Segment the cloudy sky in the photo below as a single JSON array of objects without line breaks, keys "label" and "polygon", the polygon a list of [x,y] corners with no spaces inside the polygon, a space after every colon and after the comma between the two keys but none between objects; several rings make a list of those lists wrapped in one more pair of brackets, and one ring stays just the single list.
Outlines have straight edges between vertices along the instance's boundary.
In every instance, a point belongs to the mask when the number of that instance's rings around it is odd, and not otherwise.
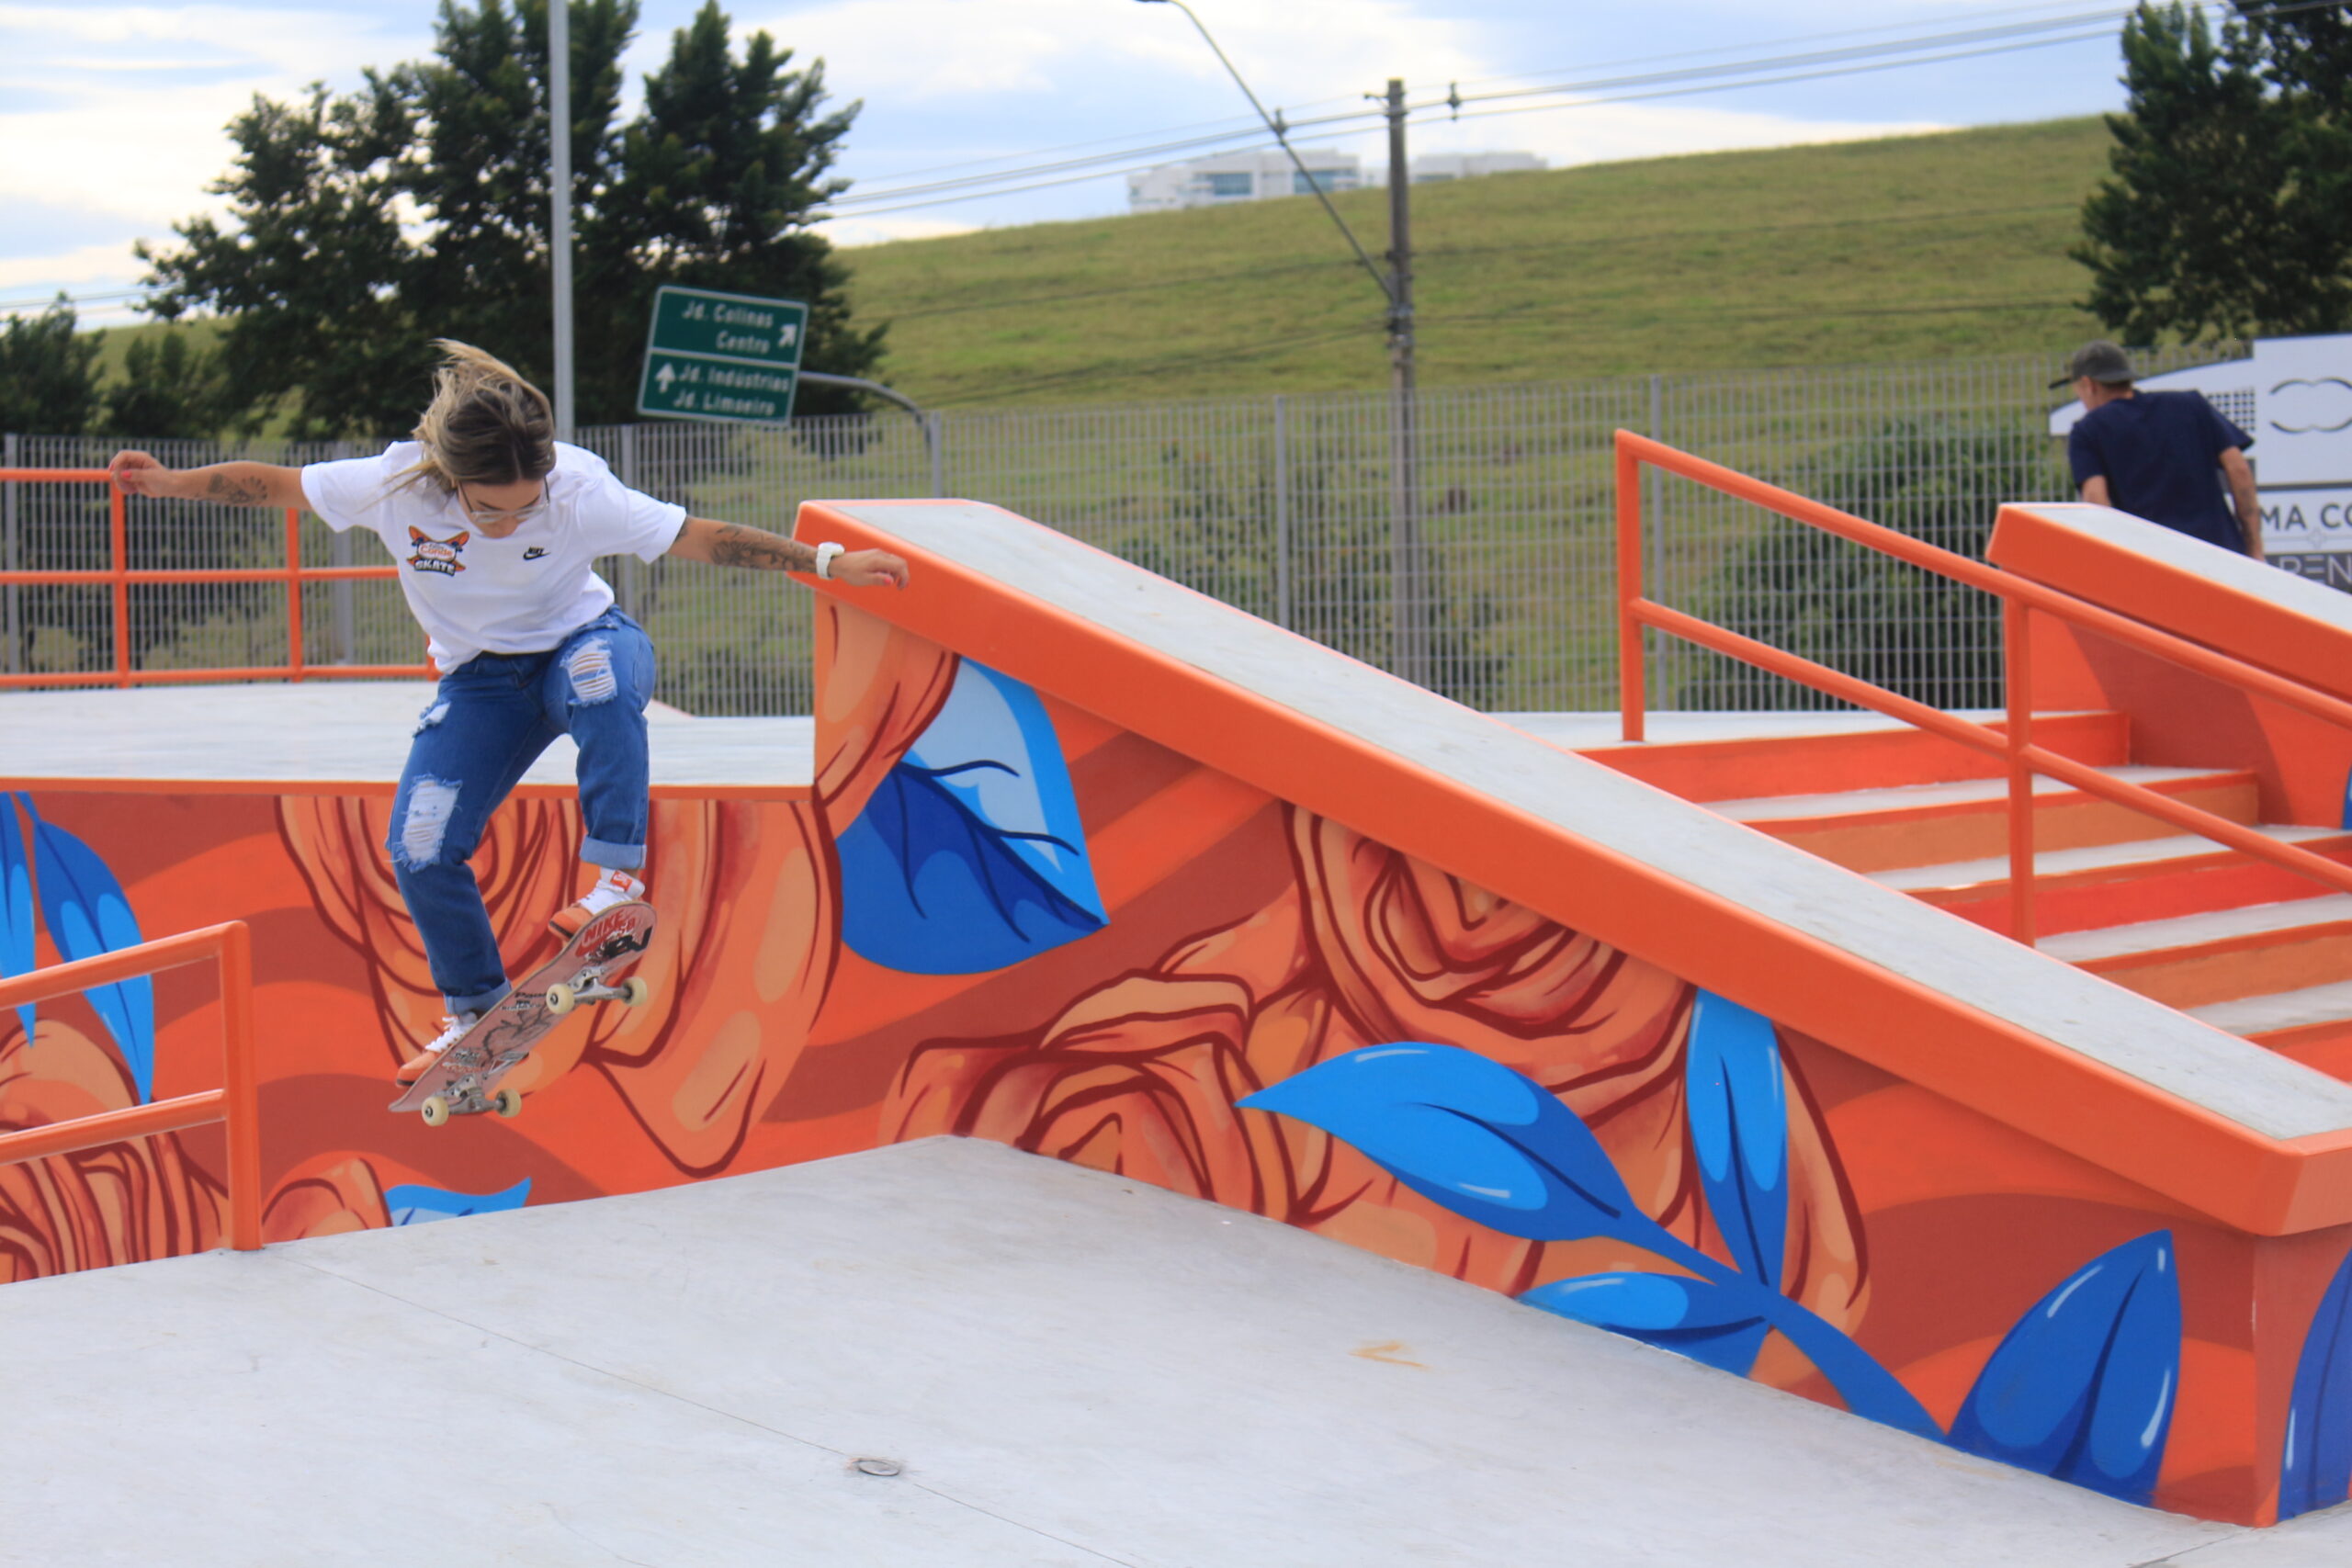
[{"label": "cloudy sky", "polygon": [[[2001,0],[1193,0],[1198,13],[1266,104],[1298,118],[1354,109],[1393,74],[1428,99],[1459,83],[1471,112],[1415,126],[1414,151],[1530,151],[1556,164],[2083,114],[2120,105],[2112,5]],[[230,164],[224,125],[257,95],[291,98],[313,80],[349,88],[363,71],[429,54],[435,6],[427,0],[246,0],[219,4],[0,3],[0,310],[33,307],[62,288],[92,323],[129,321],[137,239],[169,242],[173,223],[219,206],[205,187]],[[895,187],[1232,129],[1248,107],[1181,11],[1127,0],[737,0],[729,9],[740,35],[763,28],[804,60],[823,59],[834,97],[865,104],[842,171],[859,184],[832,232],[846,243],[1123,210],[1126,161],[1085,179],[927,206],[884,194]],[[1807,79],[1641,98],[1627,85],[1565,96],[1476,99],[1478,95],[1882,45],[1977,30],[1926,51],[1941,59],[1826,77],[1820,63],[1791,64],[1764,73]],[[645,0],[629,78],[659,64],[696,0]],[[1385,157],[1375,122],[1329,143],[1375,161]]]}]

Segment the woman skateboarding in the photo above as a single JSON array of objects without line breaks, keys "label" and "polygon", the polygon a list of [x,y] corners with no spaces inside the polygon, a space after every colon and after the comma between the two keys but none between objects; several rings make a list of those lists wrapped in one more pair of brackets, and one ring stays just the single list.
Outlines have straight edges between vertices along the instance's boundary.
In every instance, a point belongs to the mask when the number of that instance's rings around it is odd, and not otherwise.
[{"label": "woman skateboarding", "polygon": [[576,740],[587,890],[549,922],[567,939],[601,910],[640,898],[650,795],[646,707],[656,678],[651,642],[592,567],[597,558],[628,551],[650,562],[664,555],[754,570],[803,571],[858,586],[905,585],[908,563],[890,552],[802,543],[758,529],[701,518],[622,485],[594,453],[557,440],[550,400],[510,367],[476,347],[443,339],[433,397],[412,436],[377,456],[291,468],[240,460],[175,471],[142,451],[122,450],[108,464],[114,483],[129,494],[316,512],[335,531],[363,526],[382,539],[401,564],[400,583],[441,674],[435,698],[420,718],[394,799],[386,849],[449,1011],[442,1032],[400,1066],[395,1077],[410,1084],[511,988],[470,861],[492,812],[558,734]]}]

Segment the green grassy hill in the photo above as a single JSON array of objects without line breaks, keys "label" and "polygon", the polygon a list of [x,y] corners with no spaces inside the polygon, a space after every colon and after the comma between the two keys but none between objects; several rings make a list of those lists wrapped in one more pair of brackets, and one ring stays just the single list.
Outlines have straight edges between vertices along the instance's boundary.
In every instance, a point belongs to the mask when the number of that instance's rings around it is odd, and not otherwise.
[{"label": "green grassy hill", "polygon": [[[2078,307],[2088,276],[2066,256],[2083,199],[2105,169],[2108,131],[2091,118],[1842,144],[1657,159],[1414,187],[1420,367],[1425,386],[1542,379],[1613,373],[1881,362],[2066,349],[2099,329]],[[885,378],[927,406],[1122,402],[1231,393],[1367,389],[1386,384],[1381,299],[1316,202],[1296,198],[1247,206],[1028,226],[847,250],[859,316],[892,323]],[[1386,249],[1385,192],[1363,190],[1336,199],[1368,251]]]},{"label": "green grassy hill", "polygon": [[[1822,146],[1682,156],[1414,187],[1420,377],[1430,386],[1557,379],[1589,375],[1905,361],[2066,349],[2100,330],[2078,307],[2088,276],[2067,257],[2083,198],[2104,171],[2109,133],[2088,118]],[[1381,297],[1314,201],[1295,198],[1228,208],[1032,225],[845,250],[858,317],[892,322],[883,378],[928,407],[1120,403],[1222,394],[1364,389],[1387,384]],[[1370,252],[1387,247],[1385,191],[1340,195],[1336,203]],[[107,333],[105,367],[116,372],[126,346],[153,324]]]}]

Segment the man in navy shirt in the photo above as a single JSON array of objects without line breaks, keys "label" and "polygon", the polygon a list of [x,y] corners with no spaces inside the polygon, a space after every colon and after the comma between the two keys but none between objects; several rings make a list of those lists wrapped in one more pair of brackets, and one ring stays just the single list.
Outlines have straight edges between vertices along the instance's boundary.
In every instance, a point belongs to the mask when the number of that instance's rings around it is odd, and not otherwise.
[{"label": "man in navy shirt", "polygon": [[2196,391],[2138,391],[2125,352],[2111,343],[2095,340],[2071,356],[2067,376],[2051,386],[2071,386],[2087,411],[2069,434],[2067,457],[2083,502],[2115,508],[2262,560],[2259,510],[2254,477],[2244,452],[2253,440]]}]

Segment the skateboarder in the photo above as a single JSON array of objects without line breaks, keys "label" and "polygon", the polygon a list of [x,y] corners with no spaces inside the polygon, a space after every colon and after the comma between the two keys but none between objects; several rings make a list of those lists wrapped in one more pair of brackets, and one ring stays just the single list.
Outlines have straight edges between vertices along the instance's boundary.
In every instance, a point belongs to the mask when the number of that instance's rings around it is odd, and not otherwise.
[{"label": "skateboarder", "polygon": [[905,586],[908,563],[891,552],[805,544],[754,528],[702,518],[622,485],[594,454],[557,440],[550,400],[510,367],[479,348],[442,339],[433,396],[411,438],[374,457],[289,468],[241,460],[175,471],[142,451],[122,450],[108,464],[115,484],[130,494],[314,511],[336,531],[365,526],[394,553],[407,605],[426,632],[440,685],[419,720],[394,800],[386,849],[449,1011],[443,1032],[401,1066],[395,1077],[408,1084],[511,988],[469,860],[494,808],[559,733],[577,741],[587,890],[550,921],[566,937],[602,909],[641,897],[650,797],[646,707],[655,682],[654,650],[591,563],[625,550],[650,562],[663,555],[756,570],[801,571],[858,586]]}]

